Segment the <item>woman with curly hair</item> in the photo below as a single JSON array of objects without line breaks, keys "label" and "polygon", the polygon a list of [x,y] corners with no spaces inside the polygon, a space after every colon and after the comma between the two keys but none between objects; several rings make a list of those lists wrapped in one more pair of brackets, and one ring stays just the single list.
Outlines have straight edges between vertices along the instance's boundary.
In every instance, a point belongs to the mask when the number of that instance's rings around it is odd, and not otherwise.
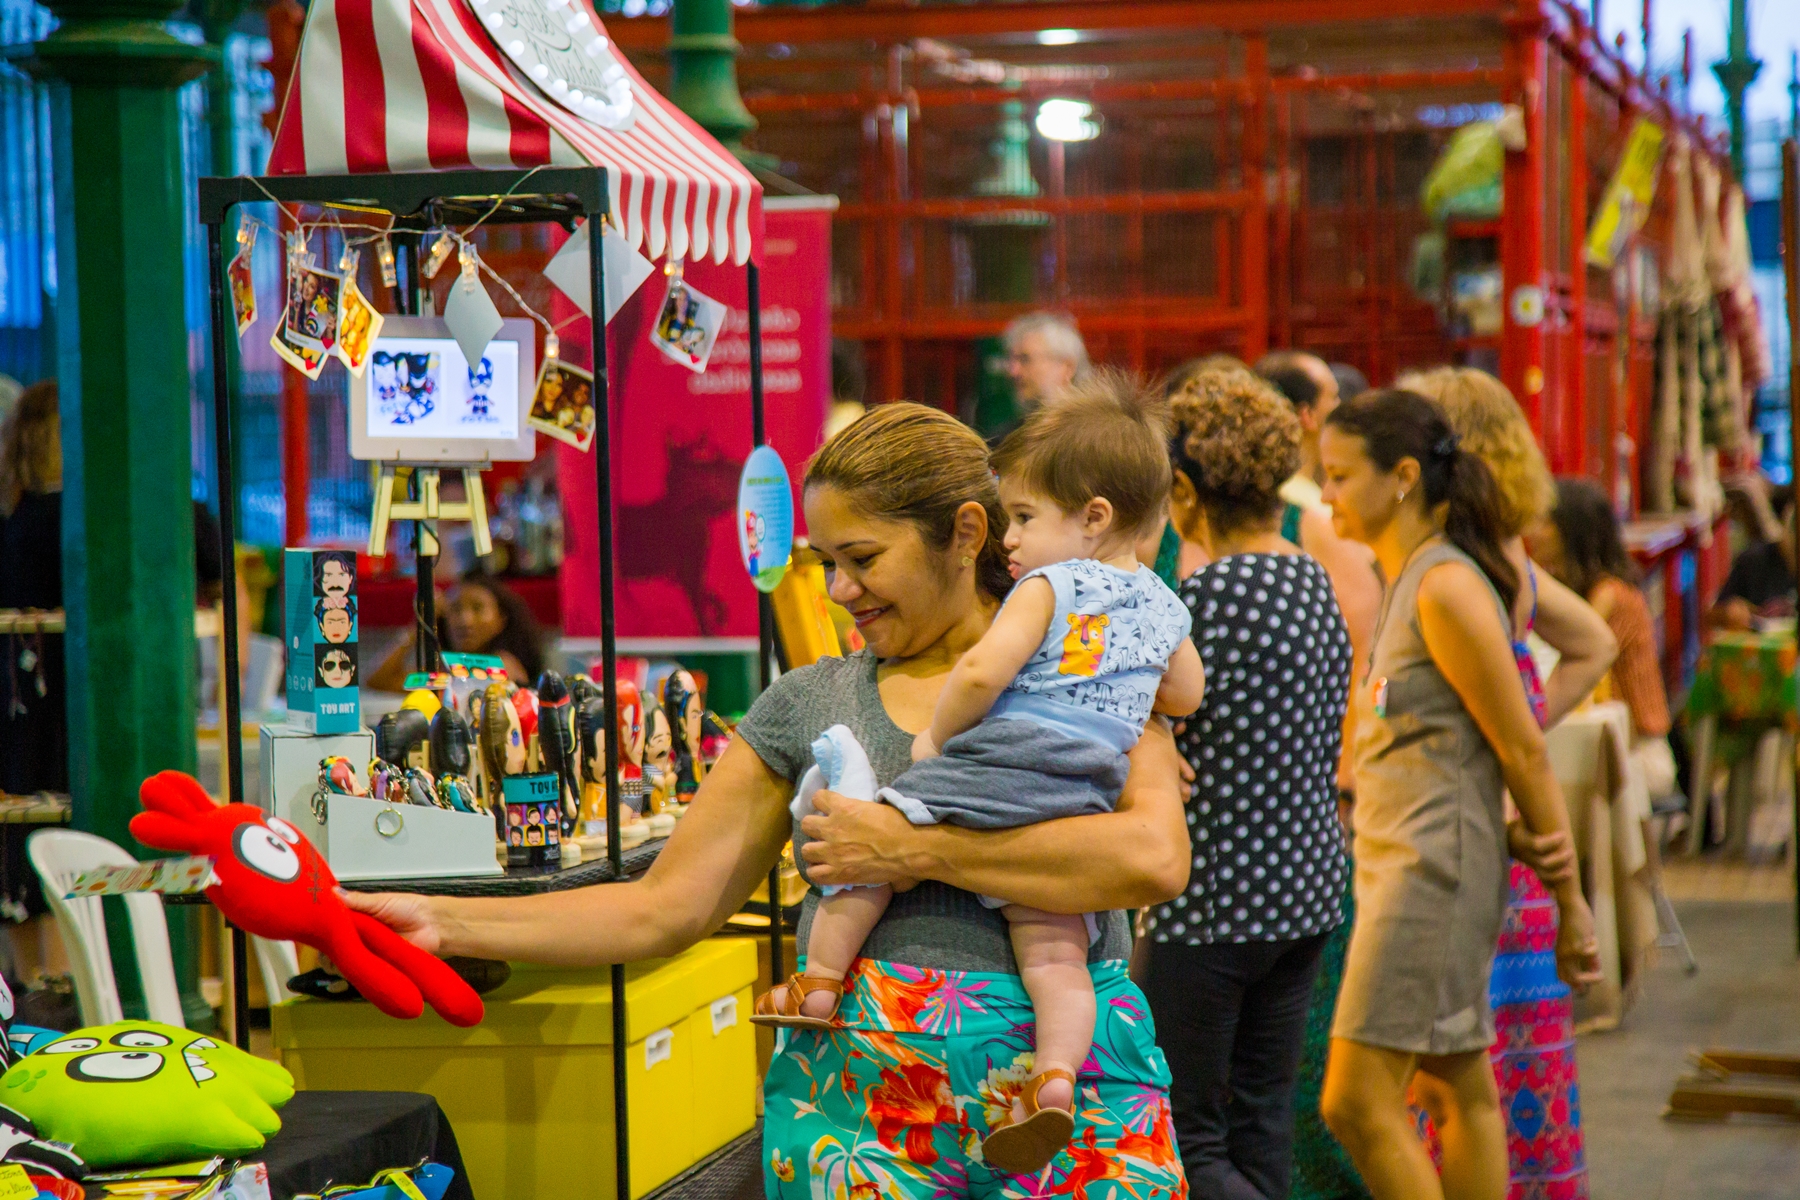
[{"label": "woman with curly hair", "polygon": [[1353,654],[1326,570],[1280,533],[1282,485],[1299,461],[1299,422],[1286,400],[1249,372],[1223,371],[1191,379],[1172,399],[1173,454],[1183,493],[1172,507],[1183,538],[1200,544],[1210,560],[1179,589],[1193,617],[1192,636],[1208,672],[1208,692],[1176,743],[1196,776],[1186,810],[1194,863],[1186,894],[1152,910],[1145,989],[1174,1081],[1171,1093],[1178,1143],[1194,1197],[1279,1198],[1288,1196],[1294,1124],[1292,1096],[1315,975],[1326,940],[1341,922],[1347,870],[1334,784]]}]

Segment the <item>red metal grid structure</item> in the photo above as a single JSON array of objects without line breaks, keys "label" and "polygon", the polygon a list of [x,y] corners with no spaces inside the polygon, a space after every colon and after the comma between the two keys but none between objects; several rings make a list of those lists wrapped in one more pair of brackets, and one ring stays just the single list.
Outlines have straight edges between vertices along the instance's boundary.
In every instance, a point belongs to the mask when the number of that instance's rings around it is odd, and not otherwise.
[{"label": "red metal grid structure", "polygon": [[[1272,345],[1297,345],[1358,366],[1379,383],[1405,368],[1459,361],[1491,366],[1521,400],[1557,473],[1592,475],[1635,511],[1637,460],[1652,382],[1657,270],[1665,246],[1667,179],[1652,218],[1614,271],[1587,267],[1582,239],[1636,115],[1684,132],[1728,173],[1721,142],[1599,40],[1582,10],[1558,0],[1029,0],[1020,3],[767,6],[737,13],[745,103],[762,124],[751,140],[806,186],[842,197],[834,238],[834,332],[867,348],[870,401],[906,397],[956,409],[977,387],[975,343],[1029,308],[1057,308],[1076,316],[1095,358],[1154,373],[1213,349],[1253,358]],[[1490,111],[1495,103],[1517,104],[1526,116],[1527,148],[1506,154],[1501,219],[1452,225],[1451,234],[1500,262],[1505,298],[1526,284],[1543,289],[1546,315],[1534,326],[1507,319],[1498,337],[1455,337],[1406,280],[1413,238],[1429,227],[1418,187],[1463,113]],[[1105,123],[1098,140],[1061,144],[1028,133],[1006,185],[1000,146],[1041,99],[1086,99]],[[656,82],[667,22],[644,17],[610,23],[614,38]]]}]

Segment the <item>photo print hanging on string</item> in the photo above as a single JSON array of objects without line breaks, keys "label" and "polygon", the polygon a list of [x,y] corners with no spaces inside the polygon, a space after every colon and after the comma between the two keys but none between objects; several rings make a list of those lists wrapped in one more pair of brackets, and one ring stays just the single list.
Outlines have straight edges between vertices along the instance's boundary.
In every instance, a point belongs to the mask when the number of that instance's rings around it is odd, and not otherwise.
[{"label": "photo print hanging on string", "polygon": [[384,319],[361,292],[354,277],[346,277],[341,298],[341,313],[335,352],[353,374],[360,376],[365,368],[372,345],[379,336]]},{"label": "photo print hanging on string", "polygon": [[670,275],[670,284],[660,314],[651,334],[651,340],[662,353],[696,373],[703,373],[726,315],[726,306],[687,285],[678,269]]},{"label": "photo print hanging on string", "polygon": [[546,357],[538,378],[528,421],[533,428],[586,452],[592,443],[596,421],[592,373],[556,358]]},{"label": "photo print hanging on string", "polygon": [[257,226],[246,223],[238,234],[240,247],[227,267],[228,282],[236,323],[237,334],[241,338],[254,323],[257,316],[256,298],[252,262]]},{"label": "photo print hanging on string", "polygon": [[270,339],[270,345],[279,358],[310,379],[316,380],[320,374],[327,356],[325,352],[306,346],[296,345],[288,340],[289,320],[286,309],[277,325]]},{"label": "photo print hanging on string", "polygon": [[331,352],[338,339],[340,304],[344,281],[342,276],[310,266],[296,266],[290,269],[284,331],[290,344],[324,353]]}]

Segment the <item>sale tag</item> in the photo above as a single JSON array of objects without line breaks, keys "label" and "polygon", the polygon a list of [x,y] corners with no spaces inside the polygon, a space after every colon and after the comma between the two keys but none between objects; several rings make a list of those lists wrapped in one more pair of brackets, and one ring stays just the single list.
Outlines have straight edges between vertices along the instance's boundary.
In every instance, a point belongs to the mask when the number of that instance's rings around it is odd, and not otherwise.
[{"label": "sale tag", "polygon": [[35,1200],[39,1190],[32,1184],[24,1167],[16,1164],[0,1164],[0,1200]]}]

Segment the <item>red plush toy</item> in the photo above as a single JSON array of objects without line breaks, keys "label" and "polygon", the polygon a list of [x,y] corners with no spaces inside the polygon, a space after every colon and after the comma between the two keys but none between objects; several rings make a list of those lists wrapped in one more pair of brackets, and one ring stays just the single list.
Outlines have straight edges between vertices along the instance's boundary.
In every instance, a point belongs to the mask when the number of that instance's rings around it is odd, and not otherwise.
[{"label": "red plush toy", "polygon": [[130,831],[144,845],[210,857],[219,883],[206,889],[207,898],[236,926],[258,937],[301,942],[325,953],[349,982],[381,1011],[399,1018],[418,1018],[426,1001],[452,1025],[473,1026],[482,1020],[483,1004],[473,989],[442,960],[419,949],[374,918],[347,908],[336,893],[337,880],[316,850],[290,823],[245,804],[217,805],[191,776],[166,770],[144,781],[139,794],[146,811],[131,818]]}]

